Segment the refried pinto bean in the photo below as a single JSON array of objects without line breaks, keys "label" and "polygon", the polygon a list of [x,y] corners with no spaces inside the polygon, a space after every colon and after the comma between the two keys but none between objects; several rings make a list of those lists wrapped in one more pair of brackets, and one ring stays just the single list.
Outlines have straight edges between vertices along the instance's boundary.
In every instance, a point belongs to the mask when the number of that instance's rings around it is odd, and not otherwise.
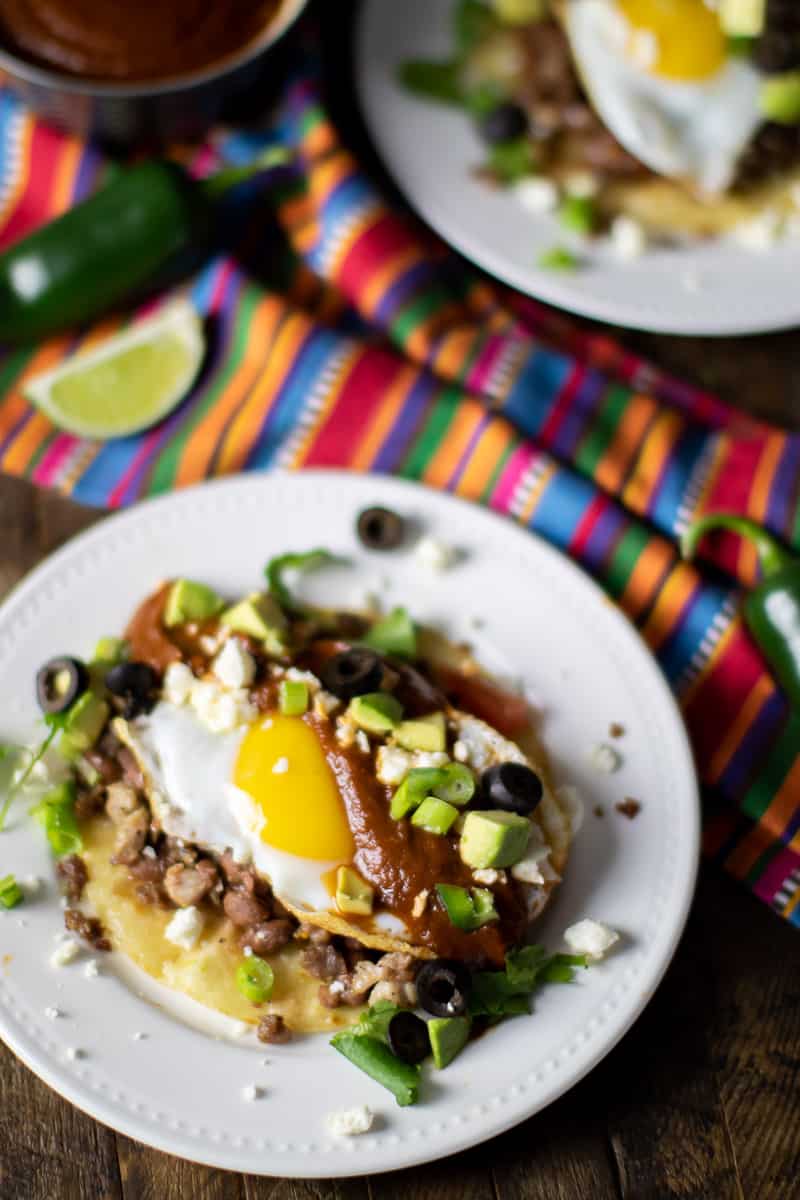
[{"label": "refried pinto bean", "polygon": [[255,955],[262,957],[273,954],[291,941],[293,930],[292,923],[285,919],[274,919],[248,929],[240,939],[240,943],[243,948],[250,948]]},{"label": "refried pinto bean", "polygon": [[230,890],[225,893],[223,905],[226,916],[237,926],[244,928],[255,926],[266,922],[270,918],[270,913],[266,905],[254,896],[249,895],[244,891]]},{"label": "refried pinto bean", "polygon": [[347,974],[347,966],[344,956],[332,945],[317,945],[311,944],[302,952],[301,961],[304,970],[313,977],[322,980],[338,979]]},{"label": "refried pinto bean", "polygon": [[291,1040],[291,1031],[281,1016],[274,1014],[267,1014],[260,1021],[257,1028],[257,1037],[260,1042],[268,1044],[283,1044]]},{"label": "refried pinto bean", "polygon": [[66,929],[75,933],[89,944],[94,949],[100,951],[111,951],[111,944],[105,933],[101,922],[97,919],[88,916],[76,909],[67,908],[64,914],[64,921]]},{"label": "refried pinto bean", "polygon": [[76,904],[80,899],[88,879],[88,870],[82,858],[76,854],[72,854],[58,861],[56,869],[57,876],[64,884],[64,891],[69,901]]},{"label": "refried pinto bean", "polygon": [[175,864],[169,867],[164,875],[163,886],[168,897],[177,907],[190,907],[200,902],[219,883],[219,875],[216,867],[209,859],[201,859],[196,865],[190,866]]}]

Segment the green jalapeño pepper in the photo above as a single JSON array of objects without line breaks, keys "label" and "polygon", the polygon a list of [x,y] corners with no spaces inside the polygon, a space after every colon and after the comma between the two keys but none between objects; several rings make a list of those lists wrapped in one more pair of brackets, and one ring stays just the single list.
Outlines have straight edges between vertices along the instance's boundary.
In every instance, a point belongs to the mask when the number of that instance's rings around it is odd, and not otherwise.
[{"label": "green jalape\u00f1o pepper", "polygon": [[692,524],[681,539],[681,549],[684,557],[691,558],[698,544],[707,532],[717,529],[729,530],[747,539],[756,548],[763,577],[761,581],[746,594],[743,607],[745,621],[755,641],[759,645],[792,706],[800,711],[800,558],[792,554],[754,521],[731,514],[715,513],[699,519]]},{"label": "green jalape\u00f1o pepper", "polygon": [[247,166],[228,168],[202,181],[195,181],[175,162],[151,160],[118,170],[108,183],[85,200],[0,254],[0,344],[27,343],[87,322],[158,283],[165,271],[173,271],[193,253],[200,255],[211,245],[215,203],[228,189],[287,158],[283,151],[271,149]]}]

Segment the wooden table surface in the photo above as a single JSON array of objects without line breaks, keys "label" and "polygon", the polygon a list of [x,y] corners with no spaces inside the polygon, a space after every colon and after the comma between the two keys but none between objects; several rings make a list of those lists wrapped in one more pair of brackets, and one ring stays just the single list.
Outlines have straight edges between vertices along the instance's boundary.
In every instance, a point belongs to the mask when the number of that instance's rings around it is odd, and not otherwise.
[{"label": "wooden table surface", "polygon": [[[619,1045],[590,1076],[554,1105],[500,1138],[442,1162],[398,1173],[348,1181],[296,1181],[229,1174],[176,1160],[115,1134],[64,1102],[0,1046],[0,1197],[5,1200],[372,1200],[600,1200],[680,1197],[684,1200],[790,1200],[800,1196],[800,935],[735,883],[709,867],[703,871],[686,932],[668,974],[647,1010]],[[662,363],[716,390],[743,408],[800,429],[800,355],[795,332],[775,336],[723,341],[628,335],[628,342]],[[102,514],[37,490],[24,482],[0,477],[0,594],[72,534],[103,518]]]}]

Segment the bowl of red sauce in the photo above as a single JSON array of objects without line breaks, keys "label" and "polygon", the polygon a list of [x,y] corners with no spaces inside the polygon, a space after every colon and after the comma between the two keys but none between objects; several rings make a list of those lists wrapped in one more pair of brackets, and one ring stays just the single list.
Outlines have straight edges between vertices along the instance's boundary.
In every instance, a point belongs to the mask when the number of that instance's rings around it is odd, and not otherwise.
[{"label": "bowl of red sauce", "polygon": [[271,51],[305,8],[307,0],[29,0],[0,0],[0,70],[12,88],[39,114],[73,132],[117,145],[197,138],[229,109],[238,108],[249,98],[255,103],[264,101],[269,83]]}]

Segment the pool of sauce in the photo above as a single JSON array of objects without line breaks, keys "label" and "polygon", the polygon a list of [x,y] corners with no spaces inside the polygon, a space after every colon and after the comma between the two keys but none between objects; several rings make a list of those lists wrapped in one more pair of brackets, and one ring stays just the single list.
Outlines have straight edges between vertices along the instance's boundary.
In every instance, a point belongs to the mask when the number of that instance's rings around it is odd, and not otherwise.
[{"label": "pool of sauce", "polygon": [[[333,722],[310,713],[303,718],[315,730],[342,797],[356,848],[354,863],[360,874],[375,888],[377,911],[385,911],[401,919],[411,933],[412,943],[432,949],[439,957],[454,958],[476,964],[502,966],[505,952],[522,938],[528,920],[523,896],[512,882],[492,886],[499,919],[469,933],[454,927],[435,892],[437,882],[474,887],[472,872],[459,857],[457,836],[438,836],[415,827],[408,820],[394,821],[389,812],[392,790],[379,782],[375,775],[373,758],[338,743]],[[170,585],[169,581],[139,606],[125,632],[133,659],[145,661],[161,673],[171,662],[184,660],[199,674],[208,667],[208,657],[201,652],[200,639],[219,628],[214,620],[166,629],[163,624],[163,614]],[[419,678],[402,682],[416,694],[419,710],[432,710],[426,688],[431,686],[418,671],[413,674]],[[346,647],[346,643],[327,639],[315,667],[331,653]],[[428,904],[420,917],[411,914],[417,895],[428,890]],[[270,684],[259,708],[266,709],[275,705],[274,685]]]},{"label": "pool of sauce", "polygon": [[88,79],[119,81],[162,79],[189,73],[208,67],[247,45],[265,29],[280,7],[280,0],[151,0],[118,0],[112,4],[105,0],[0,0],[0,40],[8,49],[33,62]]}]

